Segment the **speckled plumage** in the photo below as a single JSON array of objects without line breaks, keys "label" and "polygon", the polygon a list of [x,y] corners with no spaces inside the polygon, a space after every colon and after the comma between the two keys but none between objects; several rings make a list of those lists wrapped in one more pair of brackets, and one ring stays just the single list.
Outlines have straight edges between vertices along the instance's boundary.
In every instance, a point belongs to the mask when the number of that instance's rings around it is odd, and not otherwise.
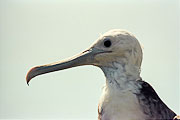
[{"label": "speckled plumage", "polygon": [[144,113],[147,117],[146,119],[148,120],[152,119],[150,120],[172,120],[176,115],[172,110],[168,108],[168,107],[159,97],[155,91],[152,87],[151,85],[144,81],[137,81],[142,87],[140,88],[140,92],[141,93],[137,94],[137,97],[139,101],[139,103]]}]

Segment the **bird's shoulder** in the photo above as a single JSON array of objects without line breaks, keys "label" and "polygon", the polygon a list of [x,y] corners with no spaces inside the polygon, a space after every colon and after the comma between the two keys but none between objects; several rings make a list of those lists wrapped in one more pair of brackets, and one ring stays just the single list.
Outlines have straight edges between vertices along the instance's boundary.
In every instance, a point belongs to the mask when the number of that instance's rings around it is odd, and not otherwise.
[{"label": "bird's shoulder", "polygon": [[143,110],[144,114],[146,114],[149,118],[160,119],[173,119],[176,115],[172,110],[168,108],[168,107],[160,98],[156,92],[150,84],[142,80],[138,80],[137,82],[139,85],[140,86],[138,94],[136,94],[139,101],[140,105]]},{"label": "bird's shoulder", "polygon": [[145,81],[141,80],[138,80],[137,82],[140,86],[140,87],[139,91],[140,95],[144,95],[144,97],[153,99],[154,100],[159,100],[160,98],[159,97],[151,85]]}]

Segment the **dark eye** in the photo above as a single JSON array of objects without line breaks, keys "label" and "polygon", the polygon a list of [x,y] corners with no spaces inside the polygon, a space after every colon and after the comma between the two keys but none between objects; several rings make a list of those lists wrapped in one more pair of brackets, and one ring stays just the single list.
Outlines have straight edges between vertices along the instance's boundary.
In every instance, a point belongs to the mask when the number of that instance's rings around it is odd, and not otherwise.
[{"label": "dark eye", "polygon": [[104,46],[106,47],[110,47],[111,45],[111,41],[108,39],[104,41]]}]

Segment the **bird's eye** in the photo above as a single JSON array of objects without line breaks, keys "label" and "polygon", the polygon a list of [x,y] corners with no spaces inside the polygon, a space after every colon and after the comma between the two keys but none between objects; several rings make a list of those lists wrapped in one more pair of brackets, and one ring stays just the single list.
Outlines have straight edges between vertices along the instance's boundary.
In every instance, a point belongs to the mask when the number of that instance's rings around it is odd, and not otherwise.
[{"label": "bird's eye", "polygon": [[110,47],[111,45],[111,41],[108,39],[104,41],[104,46],[106,47]]}]

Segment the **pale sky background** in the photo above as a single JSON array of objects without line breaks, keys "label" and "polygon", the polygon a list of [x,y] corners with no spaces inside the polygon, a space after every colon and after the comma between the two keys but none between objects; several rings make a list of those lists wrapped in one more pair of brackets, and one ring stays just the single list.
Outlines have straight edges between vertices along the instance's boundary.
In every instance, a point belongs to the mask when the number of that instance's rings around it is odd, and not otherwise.
[{"label": "pale sky background", "polygon": [[98,0],[86,1],[80,0],[76,1],[54,0],[0,0],[0,119],[45,119],[82,119],[97,120],[97,111],[98,101],[102,92],[101,88],[105,82],[105,78],[102,71],[99,68],[91,66],[85,66],[69,69],[48,74],[37,77],[32,80],[29,87],[26,84],[25,77],[29,69],[34,66],[50,63],[61,60],[74,55],[86,49],[98,38],[99,34],[115,28],[125,29],[133,33],[144,47],[143,51],[144,55],[141,75],[143,79],[152,85],[162,100],[176,113],[180,114],[180,90],[179,69],[180,47],[179,43],[180,35],[180,18],[180,5],[178,0],[149,0],[144,1],[134,0]]}]

